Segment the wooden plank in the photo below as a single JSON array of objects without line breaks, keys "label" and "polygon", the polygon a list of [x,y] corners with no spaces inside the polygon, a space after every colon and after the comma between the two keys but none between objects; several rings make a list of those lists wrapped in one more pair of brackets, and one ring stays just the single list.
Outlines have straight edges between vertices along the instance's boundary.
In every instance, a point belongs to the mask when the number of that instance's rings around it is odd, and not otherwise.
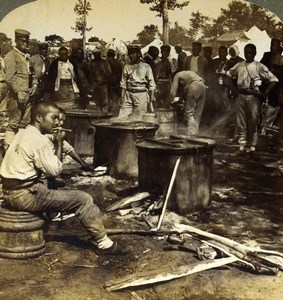
[{"label": "wooden plank", "polygon": [[236,257],[228,257],[224,258],[193,263],[193,264],[184,266],[176,267],[174,270],[157,274],[151,274],[146,276],[140,277],[135,273],[130,279],[129,276],[117,280],[116,282],[106,283],[106,291],[113,291],[129,287],[133,287],[140,286],[162,282],[183,277],[191,274],[218,267],[235,262],[238,260]]},{"label": "wooden plank", "polygon": [[142,193],[138,193],[132,196],[126,197],[111,205],[107,208],[106,209],[107,212],[111,211],[125,207],[131,203],[139,201],[144,200],[150,197],[150,194],[147,192],[140,192]]}]

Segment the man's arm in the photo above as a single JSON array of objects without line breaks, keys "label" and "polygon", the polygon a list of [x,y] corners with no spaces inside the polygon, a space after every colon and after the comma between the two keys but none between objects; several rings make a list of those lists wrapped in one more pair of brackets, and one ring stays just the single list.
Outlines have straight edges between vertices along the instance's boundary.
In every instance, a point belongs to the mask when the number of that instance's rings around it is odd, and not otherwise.
[{"label": "man's arm", "polygon": [[86,163],[86,162],[82,160],[78,153],[74,150],[68,154],[75,160],[75,161],[79,163],[84,171],[93,171],[94,168],[90,165]]}]

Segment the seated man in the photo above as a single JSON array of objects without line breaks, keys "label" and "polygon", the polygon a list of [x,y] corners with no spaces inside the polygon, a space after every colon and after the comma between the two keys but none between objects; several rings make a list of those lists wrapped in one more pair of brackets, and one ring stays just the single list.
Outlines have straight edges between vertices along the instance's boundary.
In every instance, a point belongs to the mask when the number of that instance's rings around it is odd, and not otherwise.
[{"label": "seated man", "polygon": [[60,130],[56,136],[56,139],[53,144],[46,135],[53,133],[54,128],[58,127],[59,111],[57,105],[51,102],[40,102],[33,107],[31,115],[31,124],[17,133],[13,141],[8,149],[2,162],[0,171],[5,204],[12,209],[25,211],[33,213],[71,212],[75,213],[81,223],[89,233],[95,250],[99,253],[106,254],[124,254],[130,251],[126,246],[122,247],[113,242],[107,235],[102,222],[101,213],[98,207],[93,203],[93,199],[88,193],[78,190],[52,190],[47,188],[40,180],[42,174],[49,176],[57,176],[62,171],[62,148],[65,132]]}]

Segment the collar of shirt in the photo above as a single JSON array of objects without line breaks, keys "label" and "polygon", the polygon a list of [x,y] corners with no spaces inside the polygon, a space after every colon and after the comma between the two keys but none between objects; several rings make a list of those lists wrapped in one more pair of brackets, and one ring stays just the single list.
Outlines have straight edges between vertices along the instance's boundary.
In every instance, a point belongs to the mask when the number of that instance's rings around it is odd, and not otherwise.
[{"label": "collar of shirt", "polygon": [[18,48],[14,47],[14,51],[15,50],[23,56],[28,60],[29,60],[30,56],[28,53],[25,53],[19,50]]}]

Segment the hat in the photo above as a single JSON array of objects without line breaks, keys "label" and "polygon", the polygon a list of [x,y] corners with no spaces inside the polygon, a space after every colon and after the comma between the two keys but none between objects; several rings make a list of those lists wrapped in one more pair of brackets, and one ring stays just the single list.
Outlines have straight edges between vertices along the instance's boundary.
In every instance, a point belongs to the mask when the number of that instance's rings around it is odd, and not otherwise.
[{"label": "hat", "polygon": [[140,46],[136,44],[130,44],[132,45],[128,45],[127,48],[128,52],[131,51],[135,51],[139,52],[140,50]]},{"label": "hat", "polygon": [[182,45],[180,44],[176,44],[175,47],[180,48],[182,48]]},{"label": "hat", "polygon": [[42,42],[38,44],[39,49],[48,49],[49,46],[48,43],[44,42]]},{"label": "hat", "polygon": [[30,32],[26,30],[20,29],[16,29],[15,32],[15,39],[28,39],[30,35]]},{"label": "hat", "polygon": [[170,52],[171,48],[171,46],[169,45],[163,45],[160,47],[162,51],[163,50]]}]

